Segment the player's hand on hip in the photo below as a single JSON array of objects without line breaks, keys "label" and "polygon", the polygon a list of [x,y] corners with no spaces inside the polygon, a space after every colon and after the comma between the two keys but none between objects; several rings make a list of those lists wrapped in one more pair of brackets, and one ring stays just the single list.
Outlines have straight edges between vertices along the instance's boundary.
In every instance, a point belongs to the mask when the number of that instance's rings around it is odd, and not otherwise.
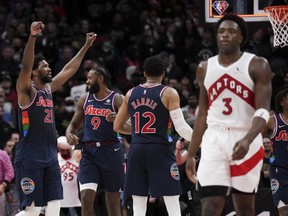
[{"label": "player's hand on hip", "polygon": [[34,21],[36,22],[32,22],[30,29],[30,33],[32,36],[36,36],[40,34],[44,28],[46,26],[40,21]]},{"label": "player's hand on hip", "polygon": [[186,163],[186,169],[185,167],[186,174],[188,178],[192,183],[196,184],[198,180],[196,174],[196,161],[194,157],[188,157]]},{"label": "player's hand on hip", "polygon": [[247,153],[249,149],[250,143],[251,142],[246,139],[243,139],[239,140],[239,141],[235,143],[234,147],[233,147],[232,160],[239,160],[244,158],[244,157]]},{"label": "player's hand on hip", "polygon": [[79,140],[79,138],[74,134],[68,134],[66,135],[67,141],[70,145],[74,145],[78,144]]}]

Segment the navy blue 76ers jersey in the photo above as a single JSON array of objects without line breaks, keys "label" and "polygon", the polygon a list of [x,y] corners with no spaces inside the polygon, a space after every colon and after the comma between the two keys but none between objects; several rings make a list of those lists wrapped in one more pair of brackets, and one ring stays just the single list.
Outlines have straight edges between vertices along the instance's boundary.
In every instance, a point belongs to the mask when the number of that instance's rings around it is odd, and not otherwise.
[{"label": "navy blue 76ers jersey", "polygon": [[98,99],[92,94],[88,93],[88,94],[84,103],[83,108],[85,116],[84,127],[83,129],[84,133],[83,138],[83,142],[89,142],[93,141],[94,142],[113,141],[118,142],[117,133],[113,129],[113,123],[106,120],[106,116],[111,112],[115,112],[114,103],[115,97],[117,93],[112,90],[109,95],[103,99]]},{"label": "navy blue 76ers jersey", "polygon": [[168,87],[164,85],[158,84],[157,85],[149,87],[142,85],[137,86],[132,89],[131,88],[128,104],[129,113],[131,118],[132,130],[132,143],[157,144],[166,144],[172,142],[171,134],[172,122],[170,118],[169,112],[163,104],[161,99],[163,91]]},{"label": "navy blue 76ers jersey", "polygon": [[19,162],[23,160],[27,163],[31,162],[31,166],[45,166],[53,161],[57,160],[57,139],[53,105],[52,94],[47,88],[43,91],[39,89],[34,85],[32,86],[35,90],[35,95],[31,103],[25,107],[21,107],[18,113],[19,117],[18,120],[20,136],[20,140],[16,147],[15,163]]},{"label": "navy blue 76ers jersey", "polygon": [[288,124],[283,118],[281,112],[280,114],[276,114],[274,115],[275,125],[274,130],[270,138],[272,138],[271,139],[273,143],[272,145],[273,155],[270,160],[271,164],[275,166],[287,168],[288,166]]}]

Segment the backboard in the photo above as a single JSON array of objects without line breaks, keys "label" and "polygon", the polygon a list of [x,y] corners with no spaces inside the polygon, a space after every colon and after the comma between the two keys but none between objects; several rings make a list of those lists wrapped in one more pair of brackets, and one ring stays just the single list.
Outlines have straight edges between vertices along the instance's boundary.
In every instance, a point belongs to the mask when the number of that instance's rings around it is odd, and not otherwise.
[{"label": "backboard", "polygon": [[264,12],[264,7],[269,6],[272,2],[274,0],[204,0],[205,2],[205,21],[206,23],[210,23],[217,22],[221,16],[225,13],[230,12],[235,13],[242,17],[245,21],[250,22],[256,22],[269,21],[267,16]]}]

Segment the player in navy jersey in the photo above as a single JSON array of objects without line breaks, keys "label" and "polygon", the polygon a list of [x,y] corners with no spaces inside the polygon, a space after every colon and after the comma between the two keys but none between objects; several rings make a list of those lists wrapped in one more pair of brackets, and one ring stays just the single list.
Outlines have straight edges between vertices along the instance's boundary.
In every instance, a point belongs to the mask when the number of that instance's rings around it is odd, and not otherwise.
[{"label": "player in navy jersey", "polygon": [[[200,89],[199,98],[199,111],[193,128],[194,132],[188,150],[188,158],[186,166],[186,174],[193,183],[197,183],[201,197],[202,211],[202,216],[221,215],[225,204],[225,200],[231,189],[234,208],[237,215],[255,216],[255,193],[257,192],[264,153],[261,132],[269,118],[270,101],[272,90],[271,80],[272,76],[271,69],[266,59],[240,50],[248,38],[246,22],[240,17],[233,14],[226,14],[217,22],[217,37],[218,55],[200,63],[197,69],[197,81]],[[196,178],[195,155],[201,145],[201,156]]]},{"label": "player in navy jersey", "polygon": [[124,177],[124,157],[121,143],[118,139],[117,133],[113,129],[113,120],[109,116],[117,112],[122,103],[123,95],[109,89],[110,79],[110,74],[106,68],[99,66],[90,70],[87,76],[87,84],[89,91],[79,98],[76,110],[71,122],[67,128],[66,133],[67,140],[69,144],[73,145],[77,144],[79,139],[76,134],[79,128],[83,125],[83,136],[82,141],[83,145],[82,154],[82,158],[80,162],[79,182],[82,207],[82,216],[91,216],[95,215],[94,206],[94,201],[97,188],[100,183],[104,186],[106,199],[106,203],[109,216],[121,216],[120,196],[119,192],[123,185]]},{"label": "player in navy jersey", "polygon": [[179,172],[174,152],[174,144],[172,138],[172,121],[179,135],[190,141],[192,134],[192,129],[186,122],[181,111],[179,95],[175,89],[161,84],[165,75],[163,62],[159,56],[153,56],[146,59],[143,66],[146,82],[129,90],[117,115],[114,124],[114,130],[126,134],[131,133],[131,129],[126,126],[125,122],[131,117],[132,135],[132,139],[128,155],[124,192],[126,196],[132,196],[133,202],[133,209],[134,215],[141,216],[145,215],[147,206],[146,205],[148,195],[155,198],[163,196],[166,207],[169,215],[177,216],[181,216],[179,200],[179,195],[182,194],[180,180]]},{"label": "player in navy jersey", "polygon": [[270,177],[271,189],[275,207],[277,207],[279,212],[279,216],[284,216],[288,215],[288,158],[288,95],[288,88],[279,91],[276,95],[275,100],[275,112],[277,113],[271,116],[263,132],[264,135],[270,134],[270,138],[272,142],[272,155],[270,159],[270,171],[269,173]]},{"label": "player in navy jersey", "polygon": [[40,35],[45,26],[42,22],[32,22],[30,29],[30,35],[23,54],[22,65],[16,87],[18,96],[20,141],[17,145],[15,156],[16,180],[19,188],[20,200],[20,209],[23,210],[16,215],[19,216],[30,216],[39,215],[41,206],[47,206],[46,215],[50,216],[59,215],[60,207],[60,201],[63,197],[63,191],[61,183],[61,174],[57,158],[57,139],[54,115],[52,93],[59,89],[77,70],[86,52],[92,45],[97,35],[93,33],[87,33],[86,38],[86,42],[74,58],[70,60],[58,74],[53,79],[49,64],[45,61],[44,57],[34,55],[35,43],[38,35]]}]

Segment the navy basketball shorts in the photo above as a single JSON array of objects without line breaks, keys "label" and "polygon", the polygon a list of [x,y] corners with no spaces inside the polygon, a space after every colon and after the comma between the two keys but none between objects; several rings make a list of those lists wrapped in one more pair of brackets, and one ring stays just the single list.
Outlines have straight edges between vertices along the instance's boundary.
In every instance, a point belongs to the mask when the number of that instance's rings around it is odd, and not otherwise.
[{"label": "navy basketball shorts", "polygon": [[16,181],[19,193],[20,201],[20,209],[23,210],[27,206],[31,206],[32,202],[34,202],[36,206],[46,206],[49,201],[55,200],[59,200],[63,199],[63,190],[61,182],[61,173],[59,165],[58,160],[57,160],[52,163],[46,167],[43,167],[32,165],[31,166],[31,162],[27,162],[23,161],[16,165]]},{"label": "navy basketball shorts", "polygon": [[91,145],[86,145],[84,144],[82,152],[82,158],[80,162],[79,173],[78,178],[81,185],[88,183],[95,183],[103,185],[104,189],[109,192],[118,192],[123,187],[124,179],[124,156],[122,147],[121,143],[117,143],[111,145],[102,147],[98,147]]},{"label": "navy basketball shorts", "polygon": [[161,144],[137,144],[133,143],[130,147],[128,155],[125,183],[124,191],[126,196],[132,195],[143,196],[151,195],[152,197],[169,196],[178,195],[182,194],[179,171],[178,167],[176,162],[173,145]]},{"label": "navy basketball shorts", "polygon": [[280,167],[275,167],[271,165],[270,166],[270,174],[269,172],[270,178],[272,195],[275,207],[281,207],[285,205],[288,205],[288,186],[287,182],[288,178],[288,169],[286,168],[287,169]]}]

